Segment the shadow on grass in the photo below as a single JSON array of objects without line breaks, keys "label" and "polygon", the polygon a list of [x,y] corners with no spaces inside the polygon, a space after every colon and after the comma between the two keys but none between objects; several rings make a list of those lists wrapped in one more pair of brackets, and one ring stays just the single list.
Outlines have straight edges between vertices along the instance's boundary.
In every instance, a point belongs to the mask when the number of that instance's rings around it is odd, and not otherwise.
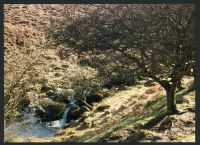
[{"label": "shadow on grass", "polygon": [[99,134],[95,136],[89,140],[87,141],[98,142],[103,142],[101,141],[108,137],[111,136],[112,133],[120,129],[125,128],[128,126],[129,126],[133,127],[131,128],[138,127],[142,129],[146,128],[148,129],[154,126],[161,121],[162,121],[167,114],[166,107],[166,102],[163,100],[165,100],[164,97],[162,102],[158,102],[152,105],[150,111],[145,111],[141,114],[134,116],[131,117],[129,116],[125,118],[124,118],[115,125],[105,130],[105,132],[104,133],[102,129],[102,133]]},{"label": "shadow on grass", "polygon": [[[125,129],[128,127],[134,129],[135,127],[141,129],[150,129],[156,125],[161,121],[168,115],[166,105],[166,96],[164,95],[160,96],[159,96],[157,100],[152,100],[153,102],[149,104],[149,106],[143,109],[140,114],[133,116],[135,115],[130,115],[122,119],[113,125],[103,127],[97,131],[89,131],[84,134],[84,135],[74,138],[73,139],[72,141],[79,142],[103,142],[104,140],[105,139],[110,137],[112,133],[117,131],[121,129]],[[187,89],[180,92],[176,95],[177,100],[183,100],[185,96],[192,92],[191,91]]]}]

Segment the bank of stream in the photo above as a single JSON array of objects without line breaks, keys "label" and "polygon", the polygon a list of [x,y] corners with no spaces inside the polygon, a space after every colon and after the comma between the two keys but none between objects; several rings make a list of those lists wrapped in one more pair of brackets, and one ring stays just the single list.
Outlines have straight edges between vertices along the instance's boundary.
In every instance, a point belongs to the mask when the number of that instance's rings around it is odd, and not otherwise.
[{"label": "bank of stream", "polygon": [[[69,110],[76,105],[76,100],[72,99],[69,99],[69,103],[67,104],[66,105],[64,112],[61,119],[50,121],[42,121],[42,119],[38,117],[37,113],[36,115],[36,110],[35,106],[33,107],[30,105],[22,111],[21,117],[17,119],[8,121],[4,124],[5,131],[4,129],[5,136],[10,137],[16,138],[20,138],[25,140],[31,137],[42,138],[53,137],[57,131],[63,129],[65,126],[67,122]],[[70,120],[73,121],[75,120]]]}]

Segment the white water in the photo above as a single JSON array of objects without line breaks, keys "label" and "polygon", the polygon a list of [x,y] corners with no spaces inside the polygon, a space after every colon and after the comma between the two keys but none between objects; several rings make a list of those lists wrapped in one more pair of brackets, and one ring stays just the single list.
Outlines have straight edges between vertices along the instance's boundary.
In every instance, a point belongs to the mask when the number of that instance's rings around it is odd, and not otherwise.
[{"label": "white water", "polygon": [[69,108],[66,108],[62,118],[60,121],[60,128],[63,129],[65,125],[65,123],[67,119],[67,115],[71,107],[67,107]]},{"label": "white water", "polygon": [[76,100],[72,99],[69,99],[70,103],[69,104],[70,106],[69,107],[65,109],[62,119],[57,121],[53,121],[53,123],[52,127],[54,128],[58,128],[63,129],[65,125],[67,118],[68,113],[71,107],[75,105]]}]

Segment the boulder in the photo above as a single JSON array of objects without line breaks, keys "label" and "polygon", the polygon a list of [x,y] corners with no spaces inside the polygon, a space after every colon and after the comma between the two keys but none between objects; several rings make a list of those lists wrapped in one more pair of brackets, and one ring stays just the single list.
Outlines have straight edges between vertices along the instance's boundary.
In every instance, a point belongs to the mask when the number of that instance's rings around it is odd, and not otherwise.
[{"label": "boulder", "polygon": [[68,114],[67,122],[70,122],[72,120],[76,120],[81,117],[82,113],[82,111],[79,105],[74,105],[76,106],[71,106]]},{"label": "boulder", "polygon": [[70,97],[74,97],[75,93],[76,92],[72,89],[65,89],[57,88],[55,92],[55,93],[57,97],[56,96],[56,101],[63,102],[68,102],[68,98]]},{"label": "boulder", "polygon": [[39,99],[38,101],[34,103],[36,105],[34,106],[36,109],[36,113],[42,121],[52,121],[56,120],[61,119],[65,110],[66,105],[64,104],[66,103],[56,102],[48,98],[42,98],[44,99]]}]

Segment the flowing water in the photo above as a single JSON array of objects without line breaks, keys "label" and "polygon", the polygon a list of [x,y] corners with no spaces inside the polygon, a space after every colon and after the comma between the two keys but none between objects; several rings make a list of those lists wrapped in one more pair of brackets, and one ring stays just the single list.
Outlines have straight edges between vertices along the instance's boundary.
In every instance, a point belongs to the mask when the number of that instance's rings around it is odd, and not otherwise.
[{"label": "flowing water", "polygon": [[76,101],[73,99],[68,100],[70,101],[69,105],[71,105],[69,107],[65,109],[62,119],[59,121],[60,128],[63,129],[65,125],[67,119],[67,115],[71,107],[74,106]]},{"label": "flowing water", "polygon": [[35,115],[35,110],[33,107],[30,112],[30,108],[26,108],[24,112],[22,112],[23,117],[19,120],[17,121],[13,121],[9,122],[6,126],[7,126],[4,131],[5,134],[14,134],[21,138],[35,137],[39,138],[52,137],[59,129],[63,129],[65,125],[67,118],[68,113],[71,107],[74,106],[76,101],[73,99],[71,99],[69,105],[70,106],[66,108],[63,114],[63,115],[62,119],[54,121],[42,123]]}]

